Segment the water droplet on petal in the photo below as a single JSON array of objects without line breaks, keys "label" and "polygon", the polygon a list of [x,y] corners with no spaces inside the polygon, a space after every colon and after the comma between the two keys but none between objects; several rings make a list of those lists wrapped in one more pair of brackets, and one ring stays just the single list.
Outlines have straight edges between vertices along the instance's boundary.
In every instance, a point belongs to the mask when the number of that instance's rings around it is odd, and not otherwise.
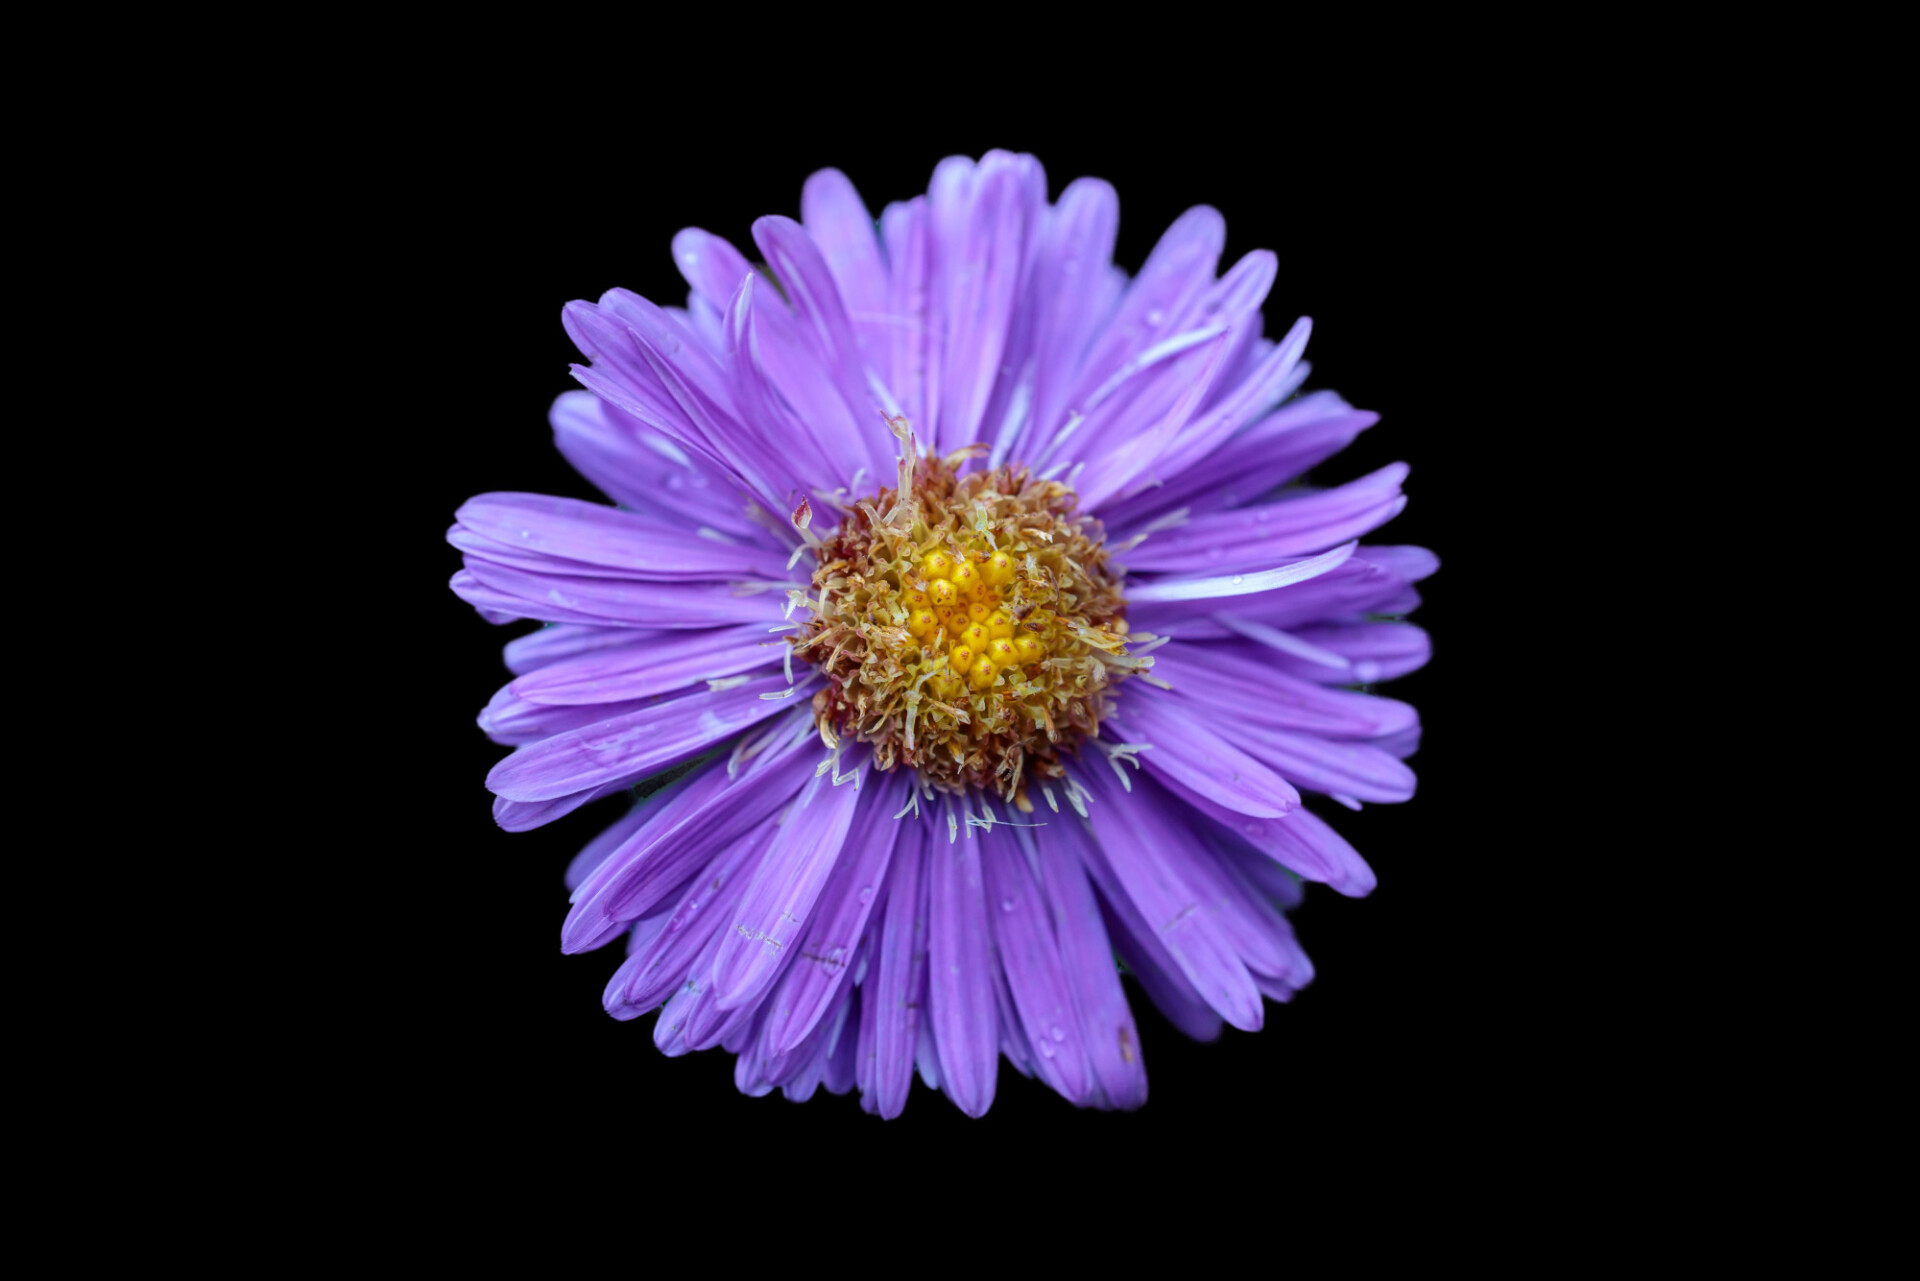
[{"label": "water droplet on petal", "polygon": [[863,904],[871,903],[875,895],[875,887],[871,886],[865,886],[859,892],[859,901]]},{"label": "water droplet on petal", "polygon": [[1007,897],[1002,900],[1001,904],[1003,912],[1011,912],[1015,909],[1016,901],[1013,897]]},{"label": "water droplet on petal", "polygon": [[1049,1033],[1056,1042],[1063,1042],[1065,1038],[1065,1032],[1059,1025],[1052,1025],[1050,1029]]},{"label": "water droplet on petal", "polygon": [[1049,1059],[1055,1057],[1056,1051],[1053,1045],[1045,1040],[1039,1043],[1039,1048],[1043,1056]]},{"label": "water droplet on petal", "polygon": [[1244,575],[1234,575],[1231,580],[1231,585],[1238,586],[1244,583]]}]

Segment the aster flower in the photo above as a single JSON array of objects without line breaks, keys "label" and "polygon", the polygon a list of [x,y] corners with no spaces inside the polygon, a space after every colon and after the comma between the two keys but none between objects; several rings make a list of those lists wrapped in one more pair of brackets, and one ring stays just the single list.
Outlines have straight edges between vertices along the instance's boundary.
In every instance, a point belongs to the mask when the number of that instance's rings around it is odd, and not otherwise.
[{"label": "aster flower", "polygon": [[574,859],[565,952],[623,945],[603,998],[615,1019],[659,1010],[652,1036],[668,1055],[719,1046],[737,1055],[736,1082],[748,1094],[858,1090],[866,1110],[897,1116],[916,1072],[971,1116],[989,1109],[1000,1056],[1078,1105],[1133,1108],[1146,1099],[1146,1066],[1115,958],[1173,1023],[1199,1039],[1262,1026],[1265,997],[1284,1002],[1314,974],[1285,916],[1308,880],[1363,896],[1374,873],[1300,795],[1313,792],[1347,806],[1408,799],[1420,723],[1413,707],[1357,689],[1416,669],[1429,656],[1425,633],[1402,621],[1436,562],[1424,549],[1358,543],[1404,507],[1402,463],[1328,490],[1288,485],[1376,422],[1329,391],[1302,394],[1308,321],[1269,341],[1260,312],[1277,260],[1256,250],[1216,277],[1225,223],[1204,206],[1177,219],[1132,280],[1112,264],[1118,199],[1106,183],[1081,178],[1050,204],[1037,160],[997,152],[941,162],[927,194],[871,216],[845,175],[826,169],[805,184],[802,222],[766,216],[752,226],[760,267],[723,239],[689,228],[672,245],[692,293],[675,309],[621,290],[565,308],[564,325],[587,360],[551,414],[558,447],[617,507],[514,492],[472,498],[448,537],[465,557],[452,588],[490,621],[546,624],[505,647],[513,677],[480,715],[486,733],[515,750],[488,775],[500,826],[523,831],[675,771]]}]

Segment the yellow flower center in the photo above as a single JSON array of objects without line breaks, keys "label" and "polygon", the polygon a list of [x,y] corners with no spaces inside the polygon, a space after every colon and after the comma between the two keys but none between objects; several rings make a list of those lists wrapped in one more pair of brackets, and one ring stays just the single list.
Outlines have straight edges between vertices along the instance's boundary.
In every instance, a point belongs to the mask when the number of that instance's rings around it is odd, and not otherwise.
[{"label": "yellow flower center", "polygon": [[[1115,685],[1132,671],[1119,572],[1108,567],[1099,522],[1080,514],[1072,490],[1058,481],[1038,479],[1018,464],[960,474],[958,469],[985,448],[977,445],[943,458],[919,456],[909,442],[901,460],[899,484],[848,506],[838,531],[817,546],[811,594],[793,593],[813,615],[794,640],[797,655],[818,664],[829,683],[814,699],[815,721],[830,748],[847,739],[872,745],[877,768],[913,767],[926,785],[943,792],[985,789],[1030,812],[1025,783],[1064,774],[1059,755],[1083,736],[1097,736]],[[903,420],[894,419],[895,434],[910,440]]]}]

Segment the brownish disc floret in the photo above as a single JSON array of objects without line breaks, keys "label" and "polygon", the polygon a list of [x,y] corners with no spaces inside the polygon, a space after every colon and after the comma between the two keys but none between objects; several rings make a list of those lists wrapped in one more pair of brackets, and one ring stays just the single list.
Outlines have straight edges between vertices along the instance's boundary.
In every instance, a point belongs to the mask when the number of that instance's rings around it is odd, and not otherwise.
[{"label": "brownish disc floret", "polygon": [[1025,780],[1063,776],[1060,754],[1083,736],[1096,737],[1115,684],[1130,671],[1120,574],[1108,567],[1099,522],[1078,512],[1074,491],[1058,481],[1037,479],[1020,464],[958,474],[977,446],[943,458],[909,456],[901,460],[901,483],[853,505],[837,531],[820,545],[808,605],[814,616],[795,638],[796,653],[821,667],[829,684],[813,698],[816,721],[830,747],[845,739],[872,745],[877,769],[909,766],[938,791],[982,788],[1029,811]]}]

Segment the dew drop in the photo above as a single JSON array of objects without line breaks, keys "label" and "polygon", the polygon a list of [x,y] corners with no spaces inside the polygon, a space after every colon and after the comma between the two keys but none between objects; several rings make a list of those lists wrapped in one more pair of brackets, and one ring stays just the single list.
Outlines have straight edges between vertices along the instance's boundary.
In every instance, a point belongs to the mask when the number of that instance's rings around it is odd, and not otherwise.
[{"label": "dew drop", "polygon": [[1050,1059],[1056,1056],[1056,1051],[1053,1045],[1043,1040],[1039,1045],[1040,1052],[1046,1058]]},{"label": "dew drop", "polygon": [[845,955],[845,947],[837,946],[830,950],[827,956],[828,963],[839,963]]},{"label": "dew drop", "polygon": [[1146,324],[1150,327],[1158,327],[1165,319],[1165,312],[1157,307],[1148,311],[1144,318]]},{"label": "dew drop", "polygon": [[1050,1027],[1049,1033],[1055,1042],[1063,1042],[1065,1038],[1065,1032],[1059,1025],[1054,1025]]},{"label": "dew drop", "polygon": [[1232,585],[1237,586],[1242,585],[1244,581],[1244,575],[1234,575],[1231,580]]},{"label": "dew drop", "polygon": [[530,538],[530,531],[526,529],[522,529],[520,532],[520,536],[522,539],[526,539]]},{"label": "dew drop", "polygon": [[1016,900],[1012,897],[1003,898],[1001,905],[1003,912],[1012,912],[1016,906]]},{"label": "dew drop", "polygon": [[865,886],[859,892],[859,901],[863,904],[867,904],[872,902],[875,895],[875,887],[871,886]]}]

